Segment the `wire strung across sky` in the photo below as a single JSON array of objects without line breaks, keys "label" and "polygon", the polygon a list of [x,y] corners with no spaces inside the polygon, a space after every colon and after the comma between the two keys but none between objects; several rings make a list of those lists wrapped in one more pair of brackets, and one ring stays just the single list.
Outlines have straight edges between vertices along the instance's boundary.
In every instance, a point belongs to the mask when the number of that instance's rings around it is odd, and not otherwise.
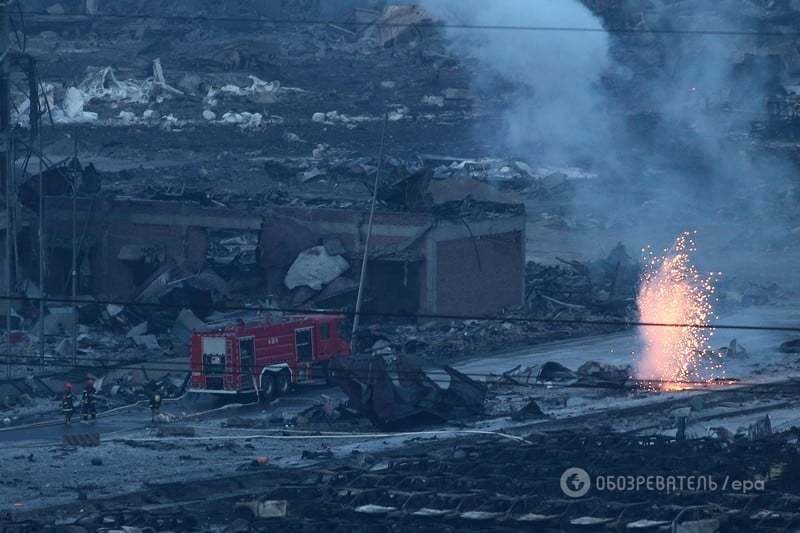
[{"label": "wire strung across sky", "polygon": [[422,28],[440,28],[470,30],[527,31],[561,33],[580,33],[645,34],[714,36],[790,37],[800,36],[800,32],[793,31],[785,32],[775,32],[716,29],[636,28],[561,26],[505,25],[447,23],[432,21],[401,23],[395,22],[338,20],[249,17],[192,15],[161,15],[129,13],[125,14],[102,13],[88,14],[73,14],[49,13],[45,11],[20,11],[21,15],[66,20],[105,19],[136,20],[158,20],[168,22],[208,22],[276,25],[362,27],[403,28],[409,27]]},{"label": "wire strung across sky", "polygon": [[[391,319],[413,319],[471,321],[491,321],[496,322],[607,326],[626,327],[663,327],[732,330],[749,330],[800,333],[800,325],[792,326],[734,324],[660,323],[629,320],[601,320],[540,318],[512,315],[451,314],[443,313],[415,313],[360,311],[358,316]],[[25,301],[33,303],[57,303],[73,305],[108,305],[182,310],[191,306],[156,302],[141,302],[126,300],[106,300],[16,296],[0,295],[0,301]],[[278,312],[290,314],[348,316],[356,316],[355,311],[343,310],[318,309],[240,305],[211,305],[202,307],[224,312],[240,311],[259,312]]]},{"label": "wire strung across sky", "polygon": [[[46,359],[50,365],[74,369],[112,372],[116,370],[143,370],[184,373],[190,371],[188,355],[185,363],[155,359],[149,359],[133,361],[121,361],[121,365],[116,365],[114,361],[97,358],[81,357],[76,360],[84,362],[75,365],[70,360]],[[536,387],[545,386],[544,382],[540,383],[523,382],[527,379],[538,379],[534,372],[528,375],[522,370],[521,374],[514,375],[514,368],[510,368],[506,371],[498,373],[474,372],[459,372],[459,374],[472,378],[508,379],[512,381],[519,379],[518,385]],[[755,385],[759,382],[749,382],[723,378],[713,381],[687,380],[677,381],[653,379],[639,379],[631,378],[627,381],[633,384],[656,384],[663,383],[689,385],[707,385],[717,383],[730,383]],[[399,377],[425,375],[430,381],[446,384],[450,382],[447,371],[441,368],[426,368],[420,371],[395,369],[391,373]],[[39,353],[17,354],[7,352],[0,354],[4,362],[16,367],[41,367],[41,357]],[[259,370],[262,366],[245,364],[238,367],[215,372],[212,375],[240,375],[243,370]],[[352,377],[368,377],[372,375],[366,370],[353,369],[348,371]],[[11,380],[25,379],[22,376]],[[69,371],[65,371],[58,374],[67,374]]]}]

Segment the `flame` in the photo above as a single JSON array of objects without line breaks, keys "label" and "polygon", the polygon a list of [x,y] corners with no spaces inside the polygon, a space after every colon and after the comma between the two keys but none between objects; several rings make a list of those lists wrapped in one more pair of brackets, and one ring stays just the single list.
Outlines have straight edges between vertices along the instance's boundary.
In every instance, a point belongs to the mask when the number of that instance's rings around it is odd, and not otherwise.
[{"label": "flame", "polygon": [[673,246],[661,256],[655,254],[648,248],[642,249],[645,256],[645,268],[642,276],[637,302],[642,322],[664,324],[681,324],[675,327],[651,326],[640,326],[640,334],[645,348],[636,360],[637,374],[640,379],[659,381],[657,388],[672,390],[685,387],[679,382],[710,380],[720,376],[723,369],[719,356],[712,351],[709,344],[714,329],[693,327],[708,324],[712,317],[712,299],[716,279],[714,273],[704,278],[692,263],[690,256],[696,249],[691,233],[685,232],[678,236]]}]

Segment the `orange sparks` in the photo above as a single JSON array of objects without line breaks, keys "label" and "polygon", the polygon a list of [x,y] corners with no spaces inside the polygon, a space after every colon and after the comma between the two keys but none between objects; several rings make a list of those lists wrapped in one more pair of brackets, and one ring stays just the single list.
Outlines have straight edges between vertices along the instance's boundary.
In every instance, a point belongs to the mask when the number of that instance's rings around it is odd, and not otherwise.
[{"label": "orange sparks", "polygon": [[680,234],[671,249],[666,249],[663,256],[656,255],[649,249],[643,249],[646,262],[637,299],[641,322],[659,324],[680,324],[676,327],[654,326],[641,326],[640,332],[645,348],[637,359],[637,374],[640,379],[655,380],[661,383],[660,389],[673,389],[681,387],[680,382],[714,379],[721,374],[722,366],[719,357],[712,352],[708,343],[714,331],[709,328],[699,328],[694,326],[708,324],[712,317],[711,297],[714,291],[715,278],[713,273],[707,277],[703,277],[691,262],[690,255],[695,249],[691,234],[687,232]]}]

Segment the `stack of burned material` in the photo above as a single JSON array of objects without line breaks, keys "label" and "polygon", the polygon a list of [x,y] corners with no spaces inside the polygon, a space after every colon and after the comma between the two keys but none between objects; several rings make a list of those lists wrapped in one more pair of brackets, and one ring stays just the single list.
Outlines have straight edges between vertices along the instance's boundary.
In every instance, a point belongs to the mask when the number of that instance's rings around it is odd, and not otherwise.
[{"label": "stack of burned material", "polygon": [[625,319],[630,317],[635,304],[635,293],[640,272],[640,266],[628,255],[624,246],[620,242],[605,258],[587,263],[557,258],[564,266],[529,262],[526,267],[526,304],[530,311],[538,316],[557,319],[600,318]]},{"label": "stack of burned material", "polygon": [[431,371],[423,370],[420,361],[410,355],[400,355],[390,366],[381,356],[364,356],[334,359],[331,364],[334,380],[348,397],[352,408],[366,417],[377,427],[384,430],[394,430],[465,419],[482,413],[486,396],[486,386],[473,380],[449,366]]}]

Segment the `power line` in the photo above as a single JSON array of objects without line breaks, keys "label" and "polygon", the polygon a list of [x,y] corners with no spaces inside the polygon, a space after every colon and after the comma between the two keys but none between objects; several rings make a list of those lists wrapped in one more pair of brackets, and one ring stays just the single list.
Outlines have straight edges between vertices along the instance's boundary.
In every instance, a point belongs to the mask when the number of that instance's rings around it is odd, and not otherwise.
[{"label": "power line", "polygon": [[[625,327],[662,327],[731,330],[750,330],[799,333],[800,326],[743,325],[727,324],[667,323],[620,320],[559,319],[518,316],[453,314],[441,313],[398,313],[370,311],[355,312],[347,310],[315,309],[284,307],[272,307],[237,305],[210,305],[197,306],[222,311],[277,312],[290,314],[311,315],[352,316],[356,315],[379,318],[473,321],[490,321],[497,322],[608,326]],[[0,301],[25,301],[34,303],[43,302],[77,305],[108,305],[182,310],[192,306],[188,305],[148,302],[140,302],[124,300],[87,300],[63,298],[0,295]]]},{"label": "power line", "polygon": [[[64,368],[112,372],[116,370],[145,370],[186,373],[192,372],[191,363],[187,365],[179,362],[161,361],[151,359],[118,365],[102,366],[97,358],[81,357],[77,360],[87,362],[74,365],[65,360],[53,360],[53,366],[62,366],[58,363],[64,363]],[[770,384],[753,381],[745,381],[734,378],[721,377],[710,380],[676,380],[628,378],[625,383],[643,386],[665,384],[711,386],[724,384],[757,386]],[[435,383],[450,383],[447,372],[444,368],[428,368],[419,370],[403,370],[399,369],[389,370],[389,373],[400,377],[421,375]],[[459,374],[472,378],[485,378],[508,379],[513,382],[508,385],[535,388],[547,386],[544,382],[549,380],[543,380],[539,383],[518,382],[515,378],[522,379],[529,376],[515,376],[508,371],[503,373],[461,372],[455,369]],[[40,367],[38,362],[31,363],[29,356],[9,353],[0,353],[12,367]],[[211,376],[239,375],[244,371],[264,368],[254,364],[240,366],[239,370],[227,369],[207,374]],[[352,369],[347,372],[356,378],[372,376],[368,370]],[[616,388],[596,385],[581,384],[579,385],[563,385],[564,388]],[[800,387],[800,381],[780,382],[782,386],[791,385]],[[575,379],[583,377],[576,374]],[[528,378],[534,378],[533,373]],[[20,377],[15,380],[25,379]],[[70,372],[64,371],[64,375]]]},{"label": "power line", "polygon": [[315,19],[300,20],[257,17],[244,17],[189,15],[114,14],[110,13],[85,14],[57,14],[44,11],[22,11],[21,14],[38,17],[78,21],[90,19],[153,20],[172,22],[224,22],[300,26],[334,26],[363,28],[368,27],[395,28],[434,28],[478,30],[519,31],[562,33],[604,33],[626,35],[647,34],[715,36],[787,37],[800,37],[800,32],[771,32],[747,30],[650,28],[614,28],[570,26],[519,25],[464,24],[454,23],[430,22],[401,23],[395,22],[368,22]]}]

